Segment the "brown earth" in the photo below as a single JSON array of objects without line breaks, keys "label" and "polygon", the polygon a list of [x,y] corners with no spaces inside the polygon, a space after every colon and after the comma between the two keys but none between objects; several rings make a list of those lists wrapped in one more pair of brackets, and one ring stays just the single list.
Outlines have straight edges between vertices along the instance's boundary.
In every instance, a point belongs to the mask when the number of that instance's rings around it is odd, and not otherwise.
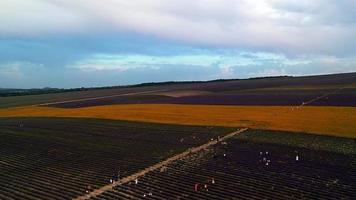
[{"label": "brown earth", "polygon": [[157,93],[155,94],[160,95],[172,97],[180,97],[193,96],[208,95],[213,93],[211,92],[206,91],[192,90],[185,90],[179,91],[180,90],[176,91],[172,91]]},{"label": "brown earth", "polygon": [[[75,200],[82,200],[89,199],[93,197],[95,197],[107,191],[111,191],[114,187],[133,181],[138,178],[143,176],[148,173],[167,166],[168,165],[173,162],[184,158],[193,153],[196,153],[200,151],[205,150],[210,147],[219,143],[218,142],[217,140],[213,140],[201,145],[201,146],[189,148],[189,149],[179,154],[173,156],[152,166],[150,166],[141,171],[138,172],[122,179],[112,184],[105,185],[105,186],[94,191],[86,195],[75,198]],[[221,140],[222,141],[226,140],[230,138],[247,130],[248,129],[242,129],[228,134],[222,137]]]},{"label": "brown earth", "polygon": [[320,106],[316,107],[312,106],[304,107],[278,106],[228,106],[206,105],[183,105],[161,104],[134,104],[132,105],[117,105],[90,107],[74,109],[67,109],[47,107],[23,107],[3,109],[0,110],[0,117],[69,117],[92,118],[151,122],[174,124],[197,125],[237,127],[245,127],[272,130],[280,130],[311,133],[356,138],[356,108],[352,107],[326,107]]}]

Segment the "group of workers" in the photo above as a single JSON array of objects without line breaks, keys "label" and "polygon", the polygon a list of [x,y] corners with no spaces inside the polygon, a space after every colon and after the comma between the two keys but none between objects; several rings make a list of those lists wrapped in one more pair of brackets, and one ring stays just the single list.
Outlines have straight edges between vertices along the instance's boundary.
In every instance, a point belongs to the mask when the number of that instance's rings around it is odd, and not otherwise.
[{"label": "group of workers", "polygon": [[210,191],[208,190],[209,184],[215,184],[215,180],[214,178],[210,178],[207,182],[203,183],[196,183],[194,186],[194,188],[195,192],[204,191]]}]

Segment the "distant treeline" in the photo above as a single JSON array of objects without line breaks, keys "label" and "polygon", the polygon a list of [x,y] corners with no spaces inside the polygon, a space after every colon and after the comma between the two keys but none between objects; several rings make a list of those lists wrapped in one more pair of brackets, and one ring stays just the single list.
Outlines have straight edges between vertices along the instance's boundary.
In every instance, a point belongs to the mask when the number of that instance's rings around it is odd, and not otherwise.
[{"label": "distant treeline", "polygon": [[78,91],[82,90],[80,88],[72,89],[63,89],[53,88],[47,89],[49,88],[45,88],[41,89],[0,89],[0,97],[18,96],[31,95],[44,94],[57,93],[73,91]]}]

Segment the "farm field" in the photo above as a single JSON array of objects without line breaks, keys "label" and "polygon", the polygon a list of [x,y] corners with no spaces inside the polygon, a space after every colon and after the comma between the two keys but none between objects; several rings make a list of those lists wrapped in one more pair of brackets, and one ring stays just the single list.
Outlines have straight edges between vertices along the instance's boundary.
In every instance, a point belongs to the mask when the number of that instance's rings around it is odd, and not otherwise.
[{"label": "farm field", "polygon": [[0,108],[5,108],[22,106],[35,105],[50,103],[55,102],[62,102],[83,101],[83,99],[89,99],[101,97],[114,96],[129,95],[133,95],[143,93],[148,93],[152,91],[156,91],[156,88],[152,87],[139,87],[137,88],[122,88],[90,90],[84,91],[67,92],[59,93],[48,94],[32,95],[19,96],[5,97],[0,97]]},{"label": "farm field", "polygon": [[188,126],[153,124],[119,121],[63,118],[59,119],[53,118],[2,118],[0,122],[0,199],[71,199],[85,194],[88,187],[92,190],[110,183],[110,179],[116,180],[119,176],[124,177],[141,170],[164,159],[191,147],[199,145],[219,136],[235,130],[230,128]]},{"label": "farm field", "polygon": [[265,0],[261,1],[235,0],[166,1],[162,0],[100,0],[0,0],[0,49],[0,200],[238,200],[356,200],[356,13],[356,0],[330,1]]},{"label": "farm field", "polygon": [[298,105],[321,96],[324,96],[317,101],[311,102],[309,106],[343,106],[356,107],[356,73],[349,73],[347,74],[339,74],[319,76],[297,77],[279,77],[252,79],[232,80],[220,80],[204,82],[185,82],[148,84],[151,86],[139,86],[105,89],[95,89],[82,91],[36,95],[5,97],[0,97],[0,108],[4,108],[24,106],[44,104],[48,106],[66,108],[71,108],[86,107],[104,105],[129,104],[182,104],[225,105]]},{"label": "farm field", "polygon": [[314,99],[319,98],[315,101],[308,103],[308,106],[343,106],[356,107],[356,75],[353,73],[349,74],[324,76],[310,77],[283,77],[259,79],[222,81],[191,84],[180,84],[178,83],[168,87],[162,86],[159,88],[165,88],[166,91],[147,94],[130,96],[118,96],[98,99],[52,104],[49,106],[64,108],[73,108],[105,105],[128,104],[183,104],[206,105],[241,105],[296,106]]},{"label": "farm field", "polygon": [[0,117],[78,117],[122,120],[165,123],[172,124],[214,126],[243,127],[272,130],[281,130],[312,133],[318,134],[333,135],[343,137],[356,138],[356,108],[352,107],[315,107],[311,106],[301,107],[279,106],[230,106],[196,105],[153,104],[130,104],[128,105],[120,105],[89,107],[72,109],[43,107],[24,107],[4,109],[0,109]]},{"label": "farm field", "polygon": [[[333,93],[326,97],[308,104],[308,106],[341,106],[356,107],[356,89],[335,93],[331,91],[320,90],[311,92],[309,91],[297,91],[293,90],[280,92],[277,90],[273,92],[266,92],[262,91],[256,92],[234,92],[233,94],[227,93],[215,93],[205,94],[201,91],[197,90],[195,95],[190,91],[178,91],[167,93],[150,94],[127,96],[119,96],[100,99],[87,100],[79,101],[59,103],[48,105],[52,107],[65,108],[75,108],[107,105],[130,104],[173,104],[208,105],[254,105],[277,106],[297,106],[312,99],[318,98],[326,93]],[[190,94],[187,96],[179,96],[183,93]]]},{"label": "farm field", "polygon": [[207,149],[179,160],[163,168],[153,171],[138,179],[138,183],[131,182],[116,186],[113,190],[107,191],[97,196],[93,196],[92,199],[158,199],[354,199],[356,195],[356,186],[352,183],[356,182],[356,140],[294,133],[253,130],[248,130],[226,141]]},{"label": "farm field", "polygon": [[[356,73],[309,77],[281,77],[241,80],[231,80],[204,82],[150,84],[146,86],[104,89],[24,96],[0,97],[0,199],[88,199],[175,199],[355,199],[356,189],[352,183],[356,181]],[[168,160],[172,160],[161,168],[154,167]],[[225,140],[224,135],[238,134]],[[201,145],[205,146],[203,150],[195,151]],[[132,178],[144,172],[136,181]],[[236,129],[245,131],[237,133]],[[215,140],[222,137],[223,141]]]}]

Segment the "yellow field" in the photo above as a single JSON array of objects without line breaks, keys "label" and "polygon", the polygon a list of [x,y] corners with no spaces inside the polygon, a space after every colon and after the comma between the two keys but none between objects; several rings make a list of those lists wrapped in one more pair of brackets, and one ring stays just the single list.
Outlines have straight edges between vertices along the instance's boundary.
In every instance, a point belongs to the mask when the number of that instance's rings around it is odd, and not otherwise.
[{"label": "yellow field", "polygon": [[238,127],[247,127],[263,129],[295,131],[338,136],[356,138],[356,108],[350,107],[305,107],[298,109],[287,106],[228,106],[194,105],[149,104],[133,104],[129,105],[113,105],[71,109],[54,108],[46,107],[20,107],[16,108],[0,109],[0,117],[17,117],[22,116],[41,117],[79,117],[109,119],[113,119],[152,122],[194,125],[208,125]]}]

